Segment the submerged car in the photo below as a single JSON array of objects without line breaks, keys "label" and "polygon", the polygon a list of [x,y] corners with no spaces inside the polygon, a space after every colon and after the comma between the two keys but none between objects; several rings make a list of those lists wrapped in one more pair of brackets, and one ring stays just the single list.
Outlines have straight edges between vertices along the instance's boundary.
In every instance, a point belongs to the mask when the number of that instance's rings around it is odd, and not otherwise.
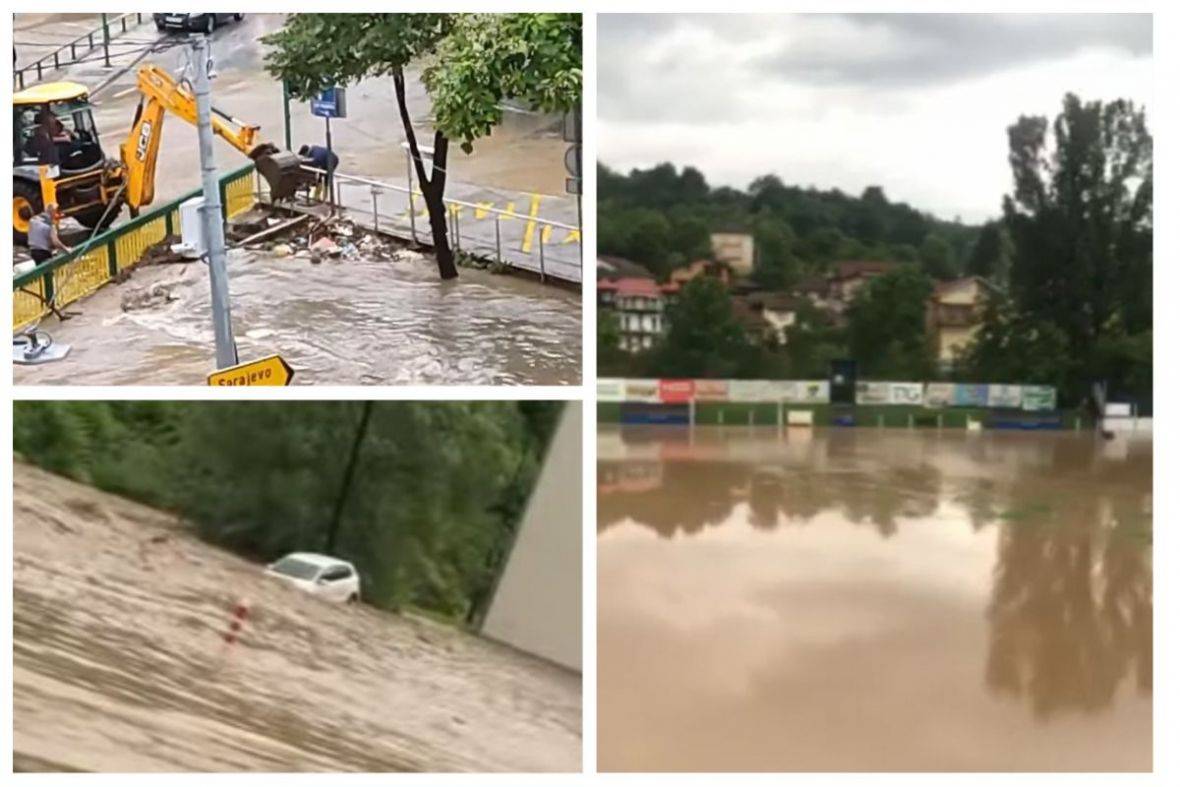
[{"label": "submerged car", "polygon": [[161,31],[174,30],[211,33],[222,23],[230,20],[239,21],[244,18],[244,14],[234,13],[154,13],[153,16],[157,29]]},{"label": "submerged car", "polygon": [[360,601],[360,580],[354,566],[349,562],[317,553],[297,552],[292,553],[269,565],[266,570],[267,575],[277,577],[300,589],[331,601],[354,603]]}]

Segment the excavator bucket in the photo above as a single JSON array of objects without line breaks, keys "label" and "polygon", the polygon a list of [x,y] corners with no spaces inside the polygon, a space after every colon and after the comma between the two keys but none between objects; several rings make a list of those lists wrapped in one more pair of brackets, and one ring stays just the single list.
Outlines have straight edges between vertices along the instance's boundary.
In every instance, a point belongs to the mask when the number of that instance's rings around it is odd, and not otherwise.
[{"label": "excavator bucket", "polygon": [[294,153],[280,150],[272,144],[266,143],[253,149],[249,155],[253,160],[258,171],[268,184],[272,201],[290,198],[302,184],[309,180],[308,174],[301,167],[301,160]]}]

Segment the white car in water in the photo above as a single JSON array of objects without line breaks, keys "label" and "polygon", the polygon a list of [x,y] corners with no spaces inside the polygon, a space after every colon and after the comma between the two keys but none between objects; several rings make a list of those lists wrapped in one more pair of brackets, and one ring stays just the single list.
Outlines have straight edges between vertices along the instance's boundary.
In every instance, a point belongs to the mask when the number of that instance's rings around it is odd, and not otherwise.
[{"label": "white car in water", "polygon": [[360,601],[360,580],[354,566],[349,562],[317,553],[297,552],[292,553],[269,565],[266,570],[267,575],[277,577],[302,590],[331,601],[352,603]]}]

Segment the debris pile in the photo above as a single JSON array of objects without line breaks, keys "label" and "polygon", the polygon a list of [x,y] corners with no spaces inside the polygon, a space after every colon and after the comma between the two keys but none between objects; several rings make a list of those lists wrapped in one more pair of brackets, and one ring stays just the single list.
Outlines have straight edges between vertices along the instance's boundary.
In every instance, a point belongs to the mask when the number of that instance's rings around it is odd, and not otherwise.
[{"label": "debris pile", "polygon": [[374,260],[396,262],[410,262],[422,260],[423,254],[406,247],[403,242],[374,233],[358,226],[353,219],[346,216],[325,217],[317,219],[307,214],[295,217],[259,215],[254,211],[230,226],[229,243],[252,251],[269,253],[274,258],[306,259],[313,264],[320,264],[326,261]]}]

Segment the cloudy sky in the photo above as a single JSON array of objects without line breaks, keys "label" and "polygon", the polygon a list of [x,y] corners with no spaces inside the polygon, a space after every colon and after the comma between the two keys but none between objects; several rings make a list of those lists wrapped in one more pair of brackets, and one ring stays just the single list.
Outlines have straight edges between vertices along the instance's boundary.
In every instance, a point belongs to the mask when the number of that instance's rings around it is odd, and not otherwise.
[{"label": "cloudy sky", "polygon": [[773,171],[786,182],[858,193],[867,185],[881,184],[890,200],[903,200],[942,217],[978,221],[998,214],[1002,195],[1010,186],[1005,129],[1021,114],[1054,115],[1068,90],[1086,99],[1128,98],[1147,106],[1150,128],[1152,84],[1152,25],[1150,15],[1049,14],[1025,15],[930,14],[835,15],[614,15],[599,15],[598,88],[599,156],[605,163],[622,170],[666,161],[699,167],[711,183],[743,188],[756,176]]}]

